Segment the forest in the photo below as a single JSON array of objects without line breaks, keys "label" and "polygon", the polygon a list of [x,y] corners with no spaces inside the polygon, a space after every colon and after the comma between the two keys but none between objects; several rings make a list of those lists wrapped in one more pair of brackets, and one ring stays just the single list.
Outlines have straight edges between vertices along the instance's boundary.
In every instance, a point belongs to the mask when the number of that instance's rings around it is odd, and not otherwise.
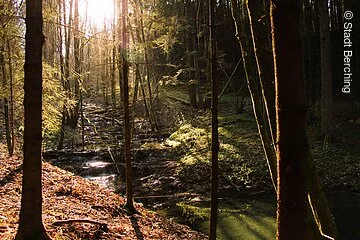
[{"label": "forest", "polygon": [[241,239],[314,240],[360,240],[360,26],[360,1],[348,0],[74,0],[0,0],[0,239],[30,240],[123,239],[182,239],[237,240]]}]

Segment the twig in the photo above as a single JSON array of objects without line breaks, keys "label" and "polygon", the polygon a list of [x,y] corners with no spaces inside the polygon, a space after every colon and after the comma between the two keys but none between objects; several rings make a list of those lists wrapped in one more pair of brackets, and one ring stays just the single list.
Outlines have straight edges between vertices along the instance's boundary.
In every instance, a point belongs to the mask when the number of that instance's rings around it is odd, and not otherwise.
[{"label": "twig", "polygon": [[143,196],[137,196],[133,198],[136,199],[149,199],[164,198],[168,198],[185,197],[191,197],[202,196],[201,194],[197,194],[193,193],[195,194],[187,193],[179,193],[181,194],[164,195],[159,195]]},{"label": "twig", "polygon": [[227,87],[232,79],[238,68],[238,67],[242,60],[242,58],[240,58],[235,67],[233,70],[232,75],[231,73],[230,77],[228,76],[226,72],[222,69],[228,80],[225,85],[218,98],[218,100],[220,100],[224,93]]},{"label": "twig", "polygon": [[105,223],[94,220],[88,219],[69,219],[65,220],[60,220],[53,222],[53,224],[51,225],[58,226],[66,224],[69,224],[77,222],[87,223],[99,225],[107,227],[107,224]]},{"label": "twig", "polygon": [[122,126],[123,125],[118,119],[114,118],[107,117],[103,116],[103,119],[107,120],[111,120],[112,122],[112,120],[116,122],[118,125]]},{"label": "twig", "polygon": [[114,163],[118,173],[120,174],[120,169],[119,171],[118,165],[111,152],[111,150],[109,146],[108,147],[108,151],[112,160]]}]

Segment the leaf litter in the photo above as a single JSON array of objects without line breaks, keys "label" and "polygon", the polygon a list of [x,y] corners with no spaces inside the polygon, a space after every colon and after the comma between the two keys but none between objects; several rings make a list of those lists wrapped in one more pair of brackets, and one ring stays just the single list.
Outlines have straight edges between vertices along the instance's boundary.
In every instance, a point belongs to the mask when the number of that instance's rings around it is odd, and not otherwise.
[{"label": "leaf litter", "polygon": [[[179,224],[169,219],[166,219],[143,207],[139,204],[135,203],[136,208],[140,214],[130,216],[123,207],[125,201],[123,197],[101,187],[97,184],[84,179],[71,173],[51,165],[43,161],[42,182],[43,180],[43,221],[49,235],[54,239],[67,239],[71,240],[82,239],[171,239],[187,239],[191,240],[202,239],[207,239],[206,235],[195,231],[184,225]],[[21,196],[22,159],[19,157],[4,157],[4,154],[0,154],[1,165],[0,168],[0,198],[2,199],[0,203],[0,239],[6,240],[13,238],[17,230]],[[76,220],[75,222],[60,224],[53,224],[61,220]],[[77,220],[85,220],[79,223]]]}]

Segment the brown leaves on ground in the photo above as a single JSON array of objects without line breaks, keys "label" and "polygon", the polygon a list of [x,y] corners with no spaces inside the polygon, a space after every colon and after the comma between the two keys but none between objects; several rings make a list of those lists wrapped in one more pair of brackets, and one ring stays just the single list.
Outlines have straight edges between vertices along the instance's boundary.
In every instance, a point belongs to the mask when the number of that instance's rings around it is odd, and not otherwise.
[{"label": "brown leaves on ground", "polygon": [[[43,222],[50,236],[54,239],[67,239],[71,240],[78,239],[161,239],[206,239],[205,235],[192,230],[187,226],[181,225],[169,220],[162,218],[137,204],[136,208],[142,215],[129,216],[122,207],[124,204],[124,199],[120,196],[113,193],[106,189],[102,188],[96,184],[46,163],[43,163]],[[7,158],[0,154],[0,196],[1,200],[0,205],[0,239],[12,239],[17,230],[21,196],[21,187],[22,159],[17,157]],[[71,223],[54,226],[53,223],[58,220],[65,220],[68,219],[88,219],[107,224],[107,228],[100,224],[82,223]]]}]

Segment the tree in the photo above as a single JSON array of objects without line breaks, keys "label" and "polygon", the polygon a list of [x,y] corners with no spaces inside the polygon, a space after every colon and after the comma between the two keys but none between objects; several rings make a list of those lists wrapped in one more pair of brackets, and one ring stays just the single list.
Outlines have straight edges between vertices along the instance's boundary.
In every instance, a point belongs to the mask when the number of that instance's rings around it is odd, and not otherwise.
[{"label": "tree", "polygon": [[42,30],[43,23],[42,12],[42,0],[28,0],[26,3],[26,23],[25,46],[25,63],[24,67],[25,77],[24,88],[25,92],[24,101],[24,135],[23,156],[24,154],[22,185],[22,191],[20,215],[19,226],[15,240],[50,239],[46,232],[42,222],[42,192],[41,175],[42,161],[41,156],[42,134],[42,47],[44,43],[44,36]]},{"label": "tree", "polygon": [[128,39],[126,18],[128,10],[128,0],[122,0],[122,59],[122,63],[123,95],[124,117],[124,121],[125,153],[126,175],[126,202],[125,207],[131,212],[136,212],[133,202],[133,188],[132,186],[133,182],[131,160],[131,131],[130,118],[129,87],[129,83],[128,72],[129,68],[128,57]]},{"label": "tree", "polygon": [[80,39],[80,29],[79,24],[80,20],[79,11],[79,0],[74,0],[74,38],[73,42],[74,56],[74,69],[75,73],[74,80],[74,99],[76,102],[74,106],[70,111],[69,124],[72,129],[76,129],[78,120],[79,119],[80,101],[80,90],[81,92],[80,85],[81,63]]},{"label": "tree", "polygon": [[[268,95],[263,94],[265,90],[261,88],[266,84],[261,84],[259,78],[270,73],[264,72],[259,75],[258,70],[260,71],[260,64],[264,63],[264,60],[260,61],[256,61],[256,57],[253,50],[257,46],[252,46],[248,36],[251,35],[250,31],[247,31],[248,21],[247,11],[240,11],[241,8],[246,8],[244,1],[240,7],[237,0],[231,0],[232,12],[236,28],[236,33],[241,51],[243,61],[242,61],[246,79],[252,102],[254,112],[263,148],[269,168],[271,178],[276,189],[277,176],[276,173],[276,168],[275,143],[271,133],[271,128],[270,123],[271,116],[267,115],[275,111],[275,109],[267,111],[265,106],[264,99]],[[275,85],[267,84],[268,88],[273,87]],[[275,106],[268,103],[267,107]],[[250,7],[249,5],[249,12],[251,12]],[[253,35],[255,34],[253,29]],[[272,90],[266,89],[268,91]],[[264,78],[262,78],[263,82]]]},{"label": "tree", "polygon": [[[236,28],[236,34],[243,57],[244,72],[248,83],[249,90],[252,100],[253,107],[265,155],[270,169],[270,173],[276,190],[277,176],[277,165],[275,151],[275,136],[271,137],[271,128],[276,129],[275,127],[270,126],[271,114],[276,109],[264,109],[271,108],[272,104],[264,104],[264,98],[271,96],[264,91],[269,91],[268,87],[274,87],[275,85],[269,83],[265,89],[265,84],[260,83],[257,77],[258,76],[262,82],[264,80],[258,72],[265,68],[259,65],[269,63],[269,59],[266,60],[263,56],[257,59],[257,65],[255,61],[254,51],[250,51],[254,46],[249,46],[249,42],[255,44],[258,40],[249,41],[249,37],[259,34],[259,28],[252,27],[252,34],[247,29],[245,12],[242,5],[240,8],[237,0],[231,0],[232,12]],[[307,208],[308,215],[307,231],[312,239],[317,239],[323,236],[336,236],[336,229],[334,221],[329,209],[329,207],[324,190],[323,190],[314,165],[310,148],[307,149],[308,173],[308,182],[309,192]],[[253,12],[255,6],[249,3],[248,8],[249,13]],[[259,19],[254,18],[251,23],[258,22]],[[268,75],[269,68],[263,74]],[[256,71],[256,64],[259,69]],[[274,100],[267,100],[268,103]]]},{"label": "tree", "polygon": [[[60,39],[59,46],[61,74],[61,80],[63,87],[66,92],[68,98],[71,98],[70,79],[70,55],[71,33],[71,28],[69,27],[67,28],[60,26],[59,31],[59,41]],[[61,124],[60,135],[58,145],[56,149],[61,150],[63,147],[65,135],[65,128],[66,122],[70,116],[67,108],[64,103],[62,114],[62,119]],[[68,19],[67,21],[66,1],[61,2],[63,3],[59,2],[59,14],[63,13],[62,21],[69,26],[73,25],[72,24],[73,0],[70,0],[69,4],[70,6]],[[64,37],[65,55],[63,57],[63,47],[62,49],[63,41]],[[59,20],[61,23],[61,16],[59,16]]]},{"label": "tree", "polygon": [[209,42],[210,58],[210,71],[212,86],[212,104],[211,108],[212,118],[212,128],[211,132],[212,134],[212,142],[211,147],[212,151],[211,170],[211,208],[210,227],[209,240],[216,240],[217,221],[218,201],[218,176],[219,172],[218,159],[219,146],[218,127],[218,80],[216,74],[216,65],[217,61],[216,54],[215,24],[215,0],[209,0],[209,12],[210,34]]},{"label": "tree", "polygon": [[[2,1],[0,4],[0,23],[4,26],[1,31],[1,35],[0,60],[0,74],[2,79],[3,97],[3,109],[4,115],[5,133],[8,152],[9,156],[13,155],[15,145],[14,124],[14,93],[13,89],[14,83],[13,79],[12,62],[12,55],[10,45],[10,40],[8,36],[10,34],[7,32],[12,30],[6,28],[13,28],[13,26],[8,27],[10,17],[8,12],[9,7],[13,11],[14,11],[12,3]],[[7,72],[6,65],[8,65],[8,70]],[[7,59],[5,55],[7,51]]]},{"label": "tree", "polygon": [[[10,120],[9,101],[6,95],[5,95],[3,99],[3,104],[4,118],[6,139],[8,152],[9,156],[12,156],[13,152],[13,144],[11,134]],[[0,52],[0,66],[1,70],[0,72],[2,79],[2,86],[5,92],[6,89],[8,84],[7,82],[5,62],[5,58],[3,53],[5,49],[4,47],[1,47]]]},{"label": "tree", "polygon": [[271,15],[273,47],[275,75],[276,97],[277,133],[277,143],[276,148],[278,167],[278,173],[277,196],[278,203],[277,210],[277,239],[308,239],[306,233],[307,213],[306,209],[307,197],[307,151],[309,147],[307,139],[306,126],[306,106],[304,96],[304,88],[302,78],[302,73],[301,58],[302,56],[300,34],[300,1],[296,0],[288,0],[284,1],[277,1],[276,6],[271,6]]},{"label": "tree", "polygon": [[332,135],[333,130],[333,126],[332,122],[333,120],[332,107],[332,77],[331,56],[330,33],[330,21],[328,7],[328,0],[319,0],[318,3],[319,14],[320,34],[320,41],[321,63],[321,129],[322,135],[325,140]]}]

